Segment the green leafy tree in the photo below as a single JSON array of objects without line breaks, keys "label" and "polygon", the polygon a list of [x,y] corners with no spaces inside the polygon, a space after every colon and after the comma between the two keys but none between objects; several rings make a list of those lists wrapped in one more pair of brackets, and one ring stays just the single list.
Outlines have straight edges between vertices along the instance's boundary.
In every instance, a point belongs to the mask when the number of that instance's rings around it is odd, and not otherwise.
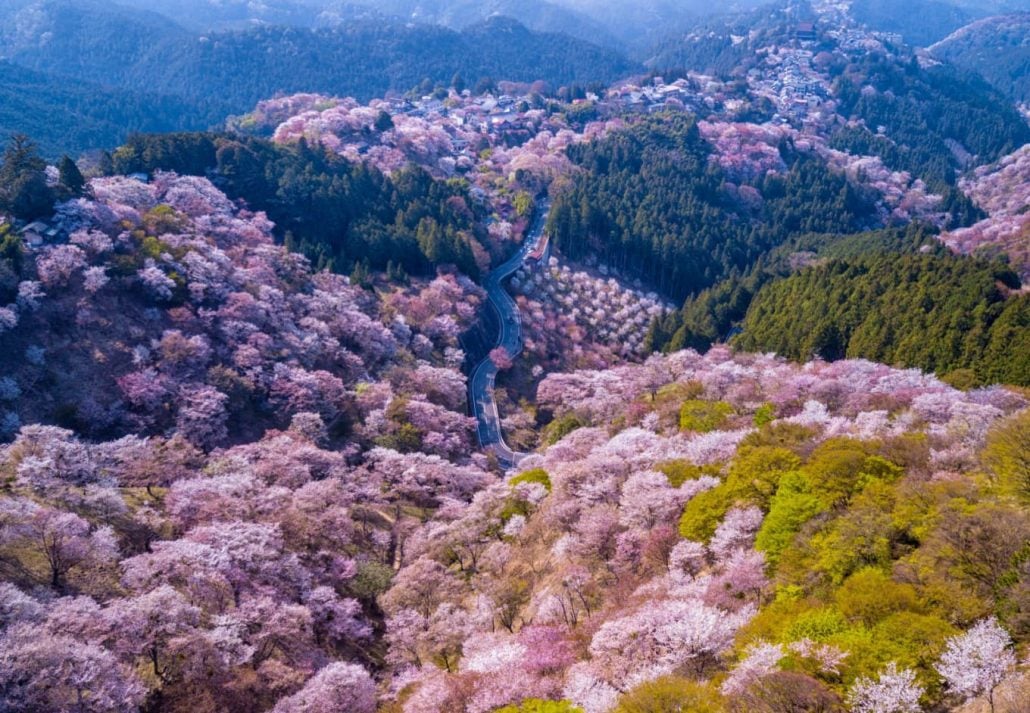
[{"label": "green leafy tree", "polygon": [[995,425],[989,434],[981,457],[985,465],[994,475],[1000,491],[1006,495],[1014,497],[1026,505],[1030,505],[1030,410],[1024,410]]},{"label": "green leafy tree", "polygon": [[728,403],[697,400],[688,400],[680,408],[679,423],[681,430],[705,433],[721,428],[733,413],[733,407]]}]

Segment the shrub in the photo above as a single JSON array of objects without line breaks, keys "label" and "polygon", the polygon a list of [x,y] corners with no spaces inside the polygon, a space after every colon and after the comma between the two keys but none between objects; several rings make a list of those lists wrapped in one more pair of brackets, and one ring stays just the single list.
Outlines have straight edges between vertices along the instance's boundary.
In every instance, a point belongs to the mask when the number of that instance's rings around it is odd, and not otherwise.
[{"label": "shrub", "polygon": [[705,433],[713,431],[722,427],[733,413],[733,408],[728,402],[713,402],[698,400],[688,400],[681,405],[679,423],[681,430]]},{"label": "shrub", "polygon": [[840,697],[816,679],[802,673],[787,671],[778,671],[762,678],[752,684],[741,694],[733,699],[729,708],[732,713],[779,713],[789,711],[806,711],[806,713],[840,713],[844,711]]},{"label": "shrub", "polygon": [[985,466],[995,475],[997,484],[1003,494],[1015,497],[1025,504],[1030,504],[1030,410],[1024,410],[998,424],[989,433],[982,457]]},{"label": "shrub", "polygon": [[868,567],[855,572],[847,578],[835,595],[837,606],[841,613],[850,620],[857,620],[868,626],[872,626],[893,613],[904,611],[916,611],[920,608],[915,588],[911,585],[894,582],[889,576],[880,569]]},{"label": "shrub", "polygon": [[614,712],[619,713],[670,713],[676,711],[689,711],[693,713],[721,713],[724,709],[720,695],[713,687],[704,683],[674,676],[666,676],[638,685],[620,698]]},{"label": "shrub", "polygon": [[543,439],[546,445],[553,445],[557,443],[570,433],[586,425],[575,413],[570,413],[562,416],[551,422],[544,430]]},{"label": "shrub", "polygon": [[757,409],[753,417],[753,422],[756,427],[761,428],[772,422],[775,418],[775,406],[772,404],[765,404]]},{"label": "shrub", "polygon": [[802,612],[786,630],[786,640],[795,641],[807,638],[819,642],[824,641],[835,635],[844,631],[848,628],[844,617],[835,608],[822,608]]},{"label": "shrub", "polygon": [[519,474],[513,477],[508,483],[513,487],[523,483],[538,483],[544,486],[549,493],[552,488],[551,481],[547,472],[541,468],[535,468]]},{"label": "shrub", "polygon": [[780,555],[791,543],[803,524],[825,509],[819,499],[810,493],[807,482],[799,472],[791,472],[783,476],[778,489],[771,501],[769,511],[756,537],[756,549],[765,553],[768,561],[775,566]]},{"label": "shrub", "polygon": [[796,469],[800,466],[800,459],[792,452],[782,448],[761,447],[740,451],[730,468],[726,481],[714,489],[699,494],[688,502],[680,521],[680,534],[686,538],[705,542],[711,537],[723,516],[732,506],[751,504],[766,510],[783,474]]},{"label": "shrub", "polygon": [[671,486],[679,489],[687,480],[695,480],[705,475],[719,477],[719,467],[714,465],[698,466],[686,459],[678,459],[658,464],[655,469],[666,476]]}]

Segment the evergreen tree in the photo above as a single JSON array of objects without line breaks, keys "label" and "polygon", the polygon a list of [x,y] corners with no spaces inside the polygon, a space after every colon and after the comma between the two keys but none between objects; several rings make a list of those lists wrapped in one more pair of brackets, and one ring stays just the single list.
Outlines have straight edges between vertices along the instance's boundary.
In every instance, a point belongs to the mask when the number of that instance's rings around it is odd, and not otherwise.
[{"label": "evergreen tree", "polygon": [[54,195],[47,183],[45,172],[46,163],[39,155],[37,148],[26,136],[18,134],[13,136],[5,151],[3,161],[0,165],[0,208],[22,219],[31,220],[49,214],[54,202]]},{"label": "evergreen tree", "polygon": [[101,152],[97,165],[97,171],[100,176],[109,176],[114,174],[114,163],[113,158],[110,152],[105,150]]},{"label": "evergreen tree", "polygon": [[375,120],[374,127],[378,132],[385,132],[394,129],[394,123],[390,114],[385,111],[381,111]]},{"label": "evergreen tree", "polygon": [[81,196],[85,185],[85,180],[77,165],[69,156],[65,155],[61,160],[58,167],[59,168],[60,184],[73,196]]}]

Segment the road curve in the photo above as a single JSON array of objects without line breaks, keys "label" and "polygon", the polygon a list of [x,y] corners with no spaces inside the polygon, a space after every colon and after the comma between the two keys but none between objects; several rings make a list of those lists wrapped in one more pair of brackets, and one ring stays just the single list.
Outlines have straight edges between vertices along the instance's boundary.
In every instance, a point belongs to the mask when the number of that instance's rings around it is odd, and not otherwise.
[{"label": "road curve", "polygon": [[[538,207],[538,215],[520,250],[511,258],[488,274],[484,281],[483,286],[487,293],[489,303],[498,315],[500,328],[493,348],[504,347],[513,358],[521,353],[523,344],[521,316],[514,300],[503,287],[503,281],[517,271],[542,237],[550,205],[545,199]],[[472,371],[469,381],[469,397],[477,424],[477,433],[481,448],[493,452],[504,467],[515,467],[527,454],[514,451],[504,441],[499,412],[493,392],[498,369],[487,355]]]}]

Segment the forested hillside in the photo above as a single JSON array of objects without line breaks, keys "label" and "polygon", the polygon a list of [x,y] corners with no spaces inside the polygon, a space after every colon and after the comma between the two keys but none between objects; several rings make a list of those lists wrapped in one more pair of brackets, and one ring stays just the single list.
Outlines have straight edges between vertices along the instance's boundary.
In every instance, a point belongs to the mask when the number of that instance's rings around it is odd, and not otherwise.
[{"label": "forested hillside", "polygon": [[[842,114],[862,119],[866,129],[849,127],[834,135],[833,145],[858,153],[880,156],[886,165],[921,177],[932,187],[944,189],[957,183],[956,169],[965,168],[969,162],[989,163],[1030,141],[1030,128],[1011,104],[975,76],[961,76],[952,68],[942,67],[920,70],[914,59],[909,66],[902,66],[892,59],[871,53],[847,67],[838,81],[836,91],[840,98]],[[884,136],[876,136],[873,131],[882,126]],[[950,196],[957,201],[960,197],[953,192]]]},{"label": "forested hillside", "polygon": [[119,174],[165,170],[200,176],[212,171],[228,194],[269,215],[290,247],[306,253],[318,267],[350,272],[357,266],[382,270],[389,267],[416,274],[428,274],[436,264],[454,264],[470,277],[480,274],[475,255],[483,230],[466,190],[461,184],[438,181],[415,165],[388,177],[373,167],[338,157],[319,145],[278,146],[262,139],[221,137],[211,134],[174,134],[133,137],[115,152],[111,169]]},{"label": "forested hillside", "polygon": [[[946,229],[942,240],[971,253],[978,246],[1007,246],[1019,270],[1024,270],[1019,238],[1022,219],[1019,211],[1021,151],[1009,154],[1030,141],[1030,130],[1016,110],[982,81],[947,67],[921,68],[913,57],[903,60],[877,51],[850,56],[834,65],[827,61],[835,110],[851,121],[827,127],[830,151],[818,149],[808,159],[808,176],[797,174],[796,166],[779,177],[790,200],[777,205],[776,183],[754,177],[770,170],[781,172],[794,161],[789,152],[789,132],[781,134],[778,157],[770,153],[769,126],[705,128],[718,152],[718,164],[741,184],[732,192],[739,202],[746,194],[762,208],[736,212],[752,222],[719,230],[730,238],[686,262],[703,270],[736,246],[750,246],[719,269],[693,278],[683,309],[655,321],[647,346],[660,349],[705,348],[728,337],[760,289],[813,260],[931,249],[937,227]],[[634,190],[609,189],[603,202],[609,211],[621,211],[618,219],[580,233],[593,236],[595,245],[604,245],[604,237],[631,225],[637,248],[652,256],[651,269],[669,269],[671,253],[662,253],[658,246],[673,245],[705,235],[699,223],[684,222],[691,230],[653,226],[654,215],[678,215],[652,206],[638,212],[631,202]],[[878,191],[887,196],[898,187],[873,176],[873,160],[896,176],[917,177],[924,190],[937,195],[935,209],[919,215],[910,211],[877,217],[871,207]],[[1023,378],[1018,368],[989,374],[977,365],[991,361],[984,353],[986,342],[965,348],[949,346],[955,355],[945,360],[931,358],[928,352],[910,349],[914,359],[903,363],[929,369],[980,368],[977,379]],[[779,329],[762,323],[784,325],[797,317],[792,302],[785,298],[750,323],[764,335]],[[874,350],[844,352],[889,360],[902,333],[879,335],[885,344]],[[985,187],[980,198],[972,179],[959,179],[967,168],[1004,157],[997,166],[978,170]],[[879,232],[850,237],[845,234],[878,225],[916,221],[911,230]],[[583,187],[601,180],[579,176],[571,193],[582,215],[592,206],[583,199]],[[814,339],[811,323],[791,323],[792,329]],[[768,338],[746,343],[749,348],[776,348]],[[813,184],[821,158],[833,167]],[[783,353],[809,358],[799,342]],[[677,195],[704,196],[693,185],[676,191]],[[643,272],[666,290],[659,275]],[[802,223],[790,218],[792,209],[804,216]],[[876,319],[876,308],[866,304],[871,318]],[[836,295],[854,310],[850,297]],[[812,135],[801,135],[797,140],[811,143]],[[832,150],[845,151],[852,159],[833,154]],[[823,302],[818,298],[810,304],[815,311]],[[1012,200],[986,199],[995,194]],[[587,164],[587,177],[597,170]],[[747,52],[733,45],[733,54]]]},{"label": "forested hillside", "polygon": [[971,24],[944,38],[929,48],[933,56],[970,71],[979,73],[999,91],[1012,100],[1018,102],[1030,102],[1030,31],[1030,12],[988,18]]},{"label": "forested hillside", "polygon": [[856,20],[876,30],[899,34],[905,42],[915,46],[926,47],[946,37],[956,30],[985,15],[987,11],[961,6],[948,0],[910,0],[902,4],[891,0],[857,0],[851,4],[851,10]]},{"label": "forested hillside", "polygon": [[0,62],[0,137],[18,133],[31,134],[45,155],[54,159],[64,153],[75,155],[88,149],[117,146],[132,132],[158,132],[205,129],[217,122],[194,104],[178,98],[134,91],[109,88],[32,71],[6,62]]},{"label": "forested hillside", "polygon": [[885,255],[897,256],[914,253],[946,253],[945,247],[938,243],[933,229],[925,225],[913,224],[903,228],[884,229],[854,234],[805,234],[792,238],[759,259],[749,271],[737,273],[688,298],[681,309],[670,312],[653,321],[648,337],[647,349],[673,351],[689,348],[704,351],[716,343],[727,339],[747,313],[753,298],[764,286],[807,265],[828,260],[846,260]]},{"label": "forested hillside", "polygon": [[1030,298],[1026,295],[1006,297],[1008,292],[1019,287],[1018,277],[1004,266],[954,256],[888,255],[827,262],[762,288],[752,302],[734,344],[748,351],[770,351],[802,361],[818,356],[825,359],[860,358],[907,367],[916,366],[944,375],[951,374],[962,383],[1007,383],[1030,386]]},{"label": "forested hillside", "polygon": [[871,207],[844,177],[830,171],[820,159],[783,150],[790,167],[782,176],[773,176],[741,188],[733,198],[724,188],[725,177],[718,165],[708,162],[712,147],[702,139],[694,120],[680,114],[648,119],[602,140],[570,147],[568,156],[583,170],[554,202],[549,223],[556,246],[574,259],[593,253],[614,267],[641,276],[672,297],[683,298],[713,284],[735,270],[746,270],[762,255],[794,233],[826,231],[842,226],[859,229]]}]

